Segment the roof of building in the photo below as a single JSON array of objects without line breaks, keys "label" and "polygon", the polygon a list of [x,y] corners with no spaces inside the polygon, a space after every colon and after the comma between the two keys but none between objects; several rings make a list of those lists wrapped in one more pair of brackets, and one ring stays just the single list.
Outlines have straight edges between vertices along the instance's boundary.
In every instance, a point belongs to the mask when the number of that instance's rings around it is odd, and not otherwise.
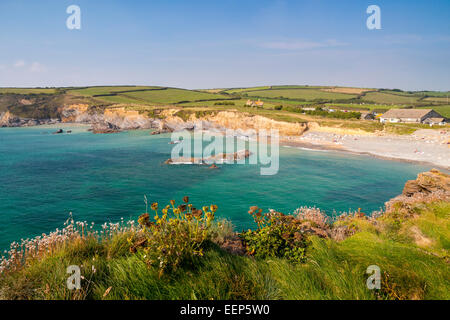
[{"label": "roof of building", "polygon": [[382,117],[385,118],[420,118],[424,116],[430,112],[434,110],[431,109],[391,109],[384,113]]},{"label": "roof of building", "polygon": [[438,122],[442,122],[446,119],[442,117],[443,118],[429,118],[424,121]]}]

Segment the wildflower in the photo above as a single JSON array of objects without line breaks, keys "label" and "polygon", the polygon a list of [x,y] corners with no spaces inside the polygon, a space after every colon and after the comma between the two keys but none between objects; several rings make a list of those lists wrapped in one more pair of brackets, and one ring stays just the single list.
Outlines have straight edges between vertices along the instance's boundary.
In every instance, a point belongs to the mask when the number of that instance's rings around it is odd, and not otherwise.
[{"label": "wildflower", "polygon": [[175,200],[170,200],[171,205],[174,206],[175,204]]},{"label": "wildflower", "polygon": [[178,206],[178,208],[181,212],[185,212],[186,210],[186,205],[183,204],[183,205]]},{"label": "wildflower", "polygon": [[201,218],[203,214],[202,210],[197,210],[193,212],[193,214],[196,219],[200,219]]},{"label": "wildflower", "polygon": [[252,215],[255,211],[259,209],[257,206],[252,206],[248,212],[248,213]]},{"label": "wildflower", "polygon": [[217,205],[212,205],[211,204],[210,209],[213,213],[217,211],[218,207]]},{"label": "wildflower", "polygon": [[183,197],[183,201],[186,203],[190,202],[189,201],[189,197],[188,196],[184,196],[186,197]]},{"label": "wildflower", "polygon": [[209,208],[206,206],[205,206],[202,208],[205,213],[207,213]]},{"label": "wildflower", "polygon": [[158,203],[154,203],[151,205],[151,209],[155,211],[158,210]]},{"label": "wildflower", "polygon": [[[142,215],[138,218],[138,222],[141,226],[145,226],[148,225],[149,221],[149,215],[150,214],[146,213]],[[106,225],[103,227],[106,228]]]},{"label": "wildflower", "polygon": [[173,210],[174,214],[180,214],[181,212],[181,210],[177,208],[176,208]]},{"label": "wildflower", "polygon": [[166,209],[165,207],[163,210],[162,208],[162,213],[165,215],[167,215],[168,211],[167,207]]}]

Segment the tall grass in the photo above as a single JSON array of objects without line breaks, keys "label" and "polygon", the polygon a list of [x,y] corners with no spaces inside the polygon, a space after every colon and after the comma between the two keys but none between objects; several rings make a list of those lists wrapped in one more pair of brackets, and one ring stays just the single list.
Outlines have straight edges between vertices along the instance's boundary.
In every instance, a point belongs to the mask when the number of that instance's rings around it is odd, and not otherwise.
[{"label": "tall grass", "polygon": [[[21,264],[14,267],[4,268],[0,276],[0,299],[340,299],[450,299],[448,252],[450,241],[450,228],[449,221],[450,203],[446,201],[435,201],[430,203],[419,203],[410,207],[414,215],[405,215],[393,210],[378,218],[369,218],[356,214],[341,218],[334,224],[338,227],[352,226],[357,232],[342,241],[310,235],[306,263],[292,263],[286,259],[273,257],[263,258],[230,254],[217,245],[234,236],[229,222],[215,222],[211,227],[211,236],[203,245],[203,256],[194,263],[183,264],[178,268],[162,275],[158,266],[146,263],[143,250],[130,251],[129,237],[139,232],[135,224],[123,223],[108,225],[98,232],[88,231],[80,224],[74,223],[75,232],[70,232],[71,237],[53,246],[47,246],[48,251],[21,260]],[[66,285],[67,275],[66,268],[70,265],[80,265],[83,278],[81,290],[70,291]],[[369,290],[366,286],[366,268],[371,265],[379,266],[382,273],[382,290]],[[325,228],[329,222],[319,217],[318,209],[304,210],[297,212],[300,217]],[[423,236],[431,240],[430,244],[418,242],[410,233],[412,227],[419,228]]]}]

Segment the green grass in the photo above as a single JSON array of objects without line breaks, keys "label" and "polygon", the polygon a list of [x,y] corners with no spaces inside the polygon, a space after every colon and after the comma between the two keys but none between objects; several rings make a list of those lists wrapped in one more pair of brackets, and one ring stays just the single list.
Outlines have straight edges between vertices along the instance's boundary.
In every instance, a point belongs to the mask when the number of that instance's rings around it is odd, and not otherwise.
[{"label": "green grass", "polygon": [[327,100],[350,99],[355,98],[358,96],[349,94],[328,92],[317,89],[311,89],[302,88],[298,89],[279,89],[265,90],[245,91],[250,96],[266,98],[283,98],[295,100],[296,99],[310,100],[321,99]]},{"label": "green grass", "polygon": [[85,96],[104,95],[112,94],[116,93],[133,91],[138,90],[145,90],[160,89],[160,87],[138,86],[99,86],[97,87],[75,88],[68,89],[68,92],[73,94]]},{"label": "green grass", "polygon": [[374,102],[380,104],[387,104],[408,105],[412,105],[418,102],[419,97],[411,95],[410,96],[406,96],[401,94],[393,93],[375,92],[367,92],[362,98],[363,101],[367,101]]},{"label": "green grass", "polygon": [[447,118],[450,118],[450,105],[441,105],[439,106],[433,106],[421,107],[419,108],[426,109],[432,109],[434,110],[443,116]]},{"label": "green grass", "polygon": [[192,102],[204,100],[221,100],[230,99],[230,97],[225,95],[208,93],[204,92],[185,90],[183,89],[169,88],[165,90],[146,91],[136,92],[130,92],[122,95],[151,104],[174,104],[184,102]]}]

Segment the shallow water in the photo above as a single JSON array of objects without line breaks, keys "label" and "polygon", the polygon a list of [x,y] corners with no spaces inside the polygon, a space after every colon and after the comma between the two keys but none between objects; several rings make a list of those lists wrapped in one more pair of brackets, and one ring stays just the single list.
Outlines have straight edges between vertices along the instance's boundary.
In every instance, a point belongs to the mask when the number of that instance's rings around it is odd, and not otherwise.
[{"label": "shallow water", "polygon": [[142,198],[146,194],[150,202],[157,201],[162,205],[173,199],[179,201],[187,194],[196,206],[216,204],[220,207],[217,216],[231,219],[238,230],[253,226],[247,209],[254,204],[264,209],[272,208],[289,214],[299,206],[317,206],[331,214],[333,210],[340,211],[356,210],[360,207],[364,213],[380,209],[386,201],[400,193],[406,180],[415,178],[417,173],[431,169],[422,165],[382,160],[370,157],[334,152],[313,151],[282,147],[280,151],[280,168],[278,174],[273,176],[261,176],[259,165],[220,165],[220,169],[212,170],[205,166],[180,165],[169,166],[162,163],[170,157],[173,145],[169,145],[170,135],[151,136],[147,131],[133,131],[107,135],[94,135],[82,126],[64,126],[65,130],[73,130],[72,134],[52,135],[56,127],[41,127],[28,128],[0,128],[0,248],[5,248],[13,241],[46,233],[62,226],[71,211],[76,220],[86,220],[97,224],[109,221],[116,222],[122,217],[126,219],[135,218],[146,209]]}]

